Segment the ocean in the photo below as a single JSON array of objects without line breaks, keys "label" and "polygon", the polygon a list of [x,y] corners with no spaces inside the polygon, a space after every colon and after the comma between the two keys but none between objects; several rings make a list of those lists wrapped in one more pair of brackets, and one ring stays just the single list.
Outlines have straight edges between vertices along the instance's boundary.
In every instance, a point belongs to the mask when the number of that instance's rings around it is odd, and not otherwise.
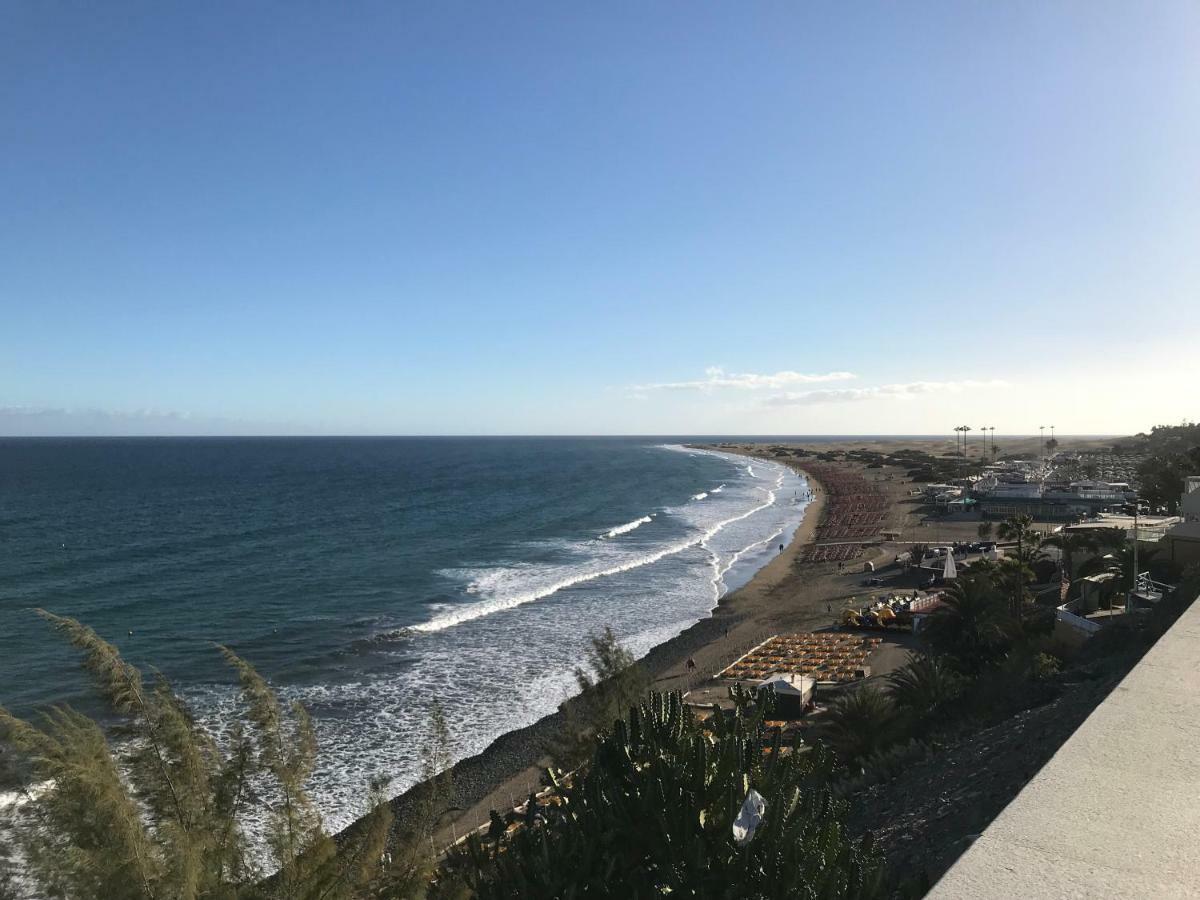
[{"label": "ocean", "polygon": [[445,708],[457,758],[477,753],[503,732],[535,722],[569,695],[589,637],[607,626],[638,656],[707,615],[722,594],[744,583],[790,539],[804,512],[805,480],[780,464],[685,448],[678,439],[590,438],[134,438],[129,439],[0,439],[0,703],[22,715],[56,702],[99,709],[73,654],[32,611],[36,606],[81,619],[118,646],[131,662],[163,671],[203,721],[216,722],[236,708],[235,688],[212,643],[225,643],[256,666],[286,698],[302,701],[315,719],[321,751],[312,790],[329,828],[344,827],[360,812],[365,785],[373,775],[390,776],[394,794],[413,784],[419,769],[417,749],[434,698]]}]

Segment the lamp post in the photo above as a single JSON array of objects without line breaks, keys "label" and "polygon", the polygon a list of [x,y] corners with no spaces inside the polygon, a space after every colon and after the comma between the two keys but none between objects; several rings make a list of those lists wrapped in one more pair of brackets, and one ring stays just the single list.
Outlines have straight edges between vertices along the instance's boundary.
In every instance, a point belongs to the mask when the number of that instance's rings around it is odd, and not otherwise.
[{"label": "lamp post", "polygon": [[1133,569],[1130,589],[1126,596],[1126,614],[1132,613],[1134,605],[1134,597],[1137,591],[1139,576],[1138,570],[1139,566],[1138,539],[1138,518],[1140,503],[1140,498],[1134,497],[1133,531],[1133,544],[1132,561]]}]

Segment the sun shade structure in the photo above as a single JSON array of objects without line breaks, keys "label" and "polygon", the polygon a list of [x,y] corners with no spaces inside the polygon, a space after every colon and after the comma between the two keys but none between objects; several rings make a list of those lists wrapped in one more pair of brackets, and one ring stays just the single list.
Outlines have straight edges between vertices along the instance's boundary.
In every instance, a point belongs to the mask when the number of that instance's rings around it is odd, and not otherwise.
[{"label": "sun shade structure", "polygon": [[866,677],[871,673],[866,658],[882,642],[880,638],[836,632],[804,632],[773,636],[744,655],[720,673],[717,677],[730,680],[759,682],[780,674],[808,675],[818,682],[847,682]]},{"label": "sun shade structure", "polygon": [[957,573],[956,564],[954,559],[953,552],[947,551],[945,558],[945,564],[942,577],[947,580],[957,578]]}]

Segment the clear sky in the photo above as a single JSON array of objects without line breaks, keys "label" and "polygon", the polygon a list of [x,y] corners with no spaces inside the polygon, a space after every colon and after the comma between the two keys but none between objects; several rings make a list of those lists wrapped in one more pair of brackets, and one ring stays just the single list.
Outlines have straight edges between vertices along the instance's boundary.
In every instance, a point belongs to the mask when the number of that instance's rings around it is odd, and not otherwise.
[{"label": "clear sky", "polygon": [[15,0],[0,5],[0,433],[934,433],[963,421],[1021,434],[1054,421],[1059,433],[1120,433],[1200,415],[1200,5],[1194,2],[702,3],[55,3]]}]

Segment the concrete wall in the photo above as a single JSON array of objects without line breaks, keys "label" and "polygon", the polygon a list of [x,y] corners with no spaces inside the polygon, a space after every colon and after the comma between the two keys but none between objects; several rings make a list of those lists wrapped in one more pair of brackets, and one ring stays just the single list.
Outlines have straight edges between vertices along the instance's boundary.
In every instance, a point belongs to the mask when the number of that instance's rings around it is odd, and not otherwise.
[{"label": "concrete wall", "polygon": [[1076,898],[1167,898],[1200,897],[1200,602],[1193,604],[935,886],[928,896],[938,900]]}]

